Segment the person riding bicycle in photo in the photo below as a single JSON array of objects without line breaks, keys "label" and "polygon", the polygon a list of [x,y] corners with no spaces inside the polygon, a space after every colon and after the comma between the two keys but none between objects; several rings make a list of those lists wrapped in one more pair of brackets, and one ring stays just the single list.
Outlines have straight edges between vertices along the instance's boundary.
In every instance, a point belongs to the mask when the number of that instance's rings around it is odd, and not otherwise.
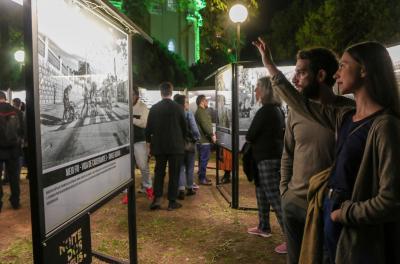
[{"label": "person riding bicycle in photo", "polygon": [[70,92],[72,89],[72,85],[68,85],[64,90],[63,97],[64,110],[63,115],[63,121],[66,121],[68,118],[68,112],[71,106],[70,100],[69,98]]}]

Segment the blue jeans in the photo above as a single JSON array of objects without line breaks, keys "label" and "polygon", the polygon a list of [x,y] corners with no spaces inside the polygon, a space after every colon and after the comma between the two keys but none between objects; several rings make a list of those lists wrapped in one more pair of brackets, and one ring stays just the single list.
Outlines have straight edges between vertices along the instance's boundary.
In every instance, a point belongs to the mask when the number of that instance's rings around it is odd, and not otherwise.
[{"label": "blue jeans", "polygon": [[200,182],[205,181],[206,177],[206,172],[207,166],[210,156],[211,149],[211,145],[209,144],[197,144],[198,153],[199,159],[199,169],[198,173]]},{"label": "blue jeans", "polygon": [[329,263],[335,263],[336,250],[339,238],[342,228],[342,224],[341,224],[337,222],[333,222],[330,217],[330,216],[332,209],[332,204],[331,200],[327,197],[325,197],[324,202],[323,210],[324,232],[324,247],[327,251],[329,258]]},{"label": "blue jeans", "polygon": [[136,164],[140,170],[141,172],[142,180],[142,184],[143,188],[148,188],[152,187],[152,181],[150,176],[150,172],[148,162],[148,152],[145,140],[144,141],[138,142],[134,143],[134,155]]},{"label": "blue jeans", "polygon": [[185,190],[185,187],[189,189],[193,188],[193,177],[195,161],[195,152],[185,152],[184,159],[184,161],[181,167],[180,173],[179,184],[179,190]]}]

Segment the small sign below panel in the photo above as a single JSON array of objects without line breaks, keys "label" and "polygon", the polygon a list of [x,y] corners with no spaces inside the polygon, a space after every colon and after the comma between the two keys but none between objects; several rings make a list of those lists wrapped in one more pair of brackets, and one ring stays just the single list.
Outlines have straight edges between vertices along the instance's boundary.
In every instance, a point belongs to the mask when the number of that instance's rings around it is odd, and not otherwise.
[{"label": "small sign below panel", "polygon": [[71,264],[84,264],[92,262],[91,249],[90,220],[89,215],[85,214],[84,216],[78,219],[65,228],[61,229],[61,231],[52,236],[43,243],[44,263]]}]

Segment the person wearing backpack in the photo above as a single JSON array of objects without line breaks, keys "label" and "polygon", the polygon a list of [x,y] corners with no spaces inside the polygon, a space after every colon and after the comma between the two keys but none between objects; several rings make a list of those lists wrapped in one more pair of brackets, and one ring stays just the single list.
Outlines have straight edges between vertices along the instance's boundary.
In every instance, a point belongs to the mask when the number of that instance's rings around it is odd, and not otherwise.
[{"label": "person wearing backpack", "polygon": [[[18,169],[19,159],[21,149],[20,148],[20,141],[22,137],[23,122],[18,114],[18,110],[6,102],[6,94],[0,90],[0,162],[5,163],[7,172],[9,178],[11,193],[9,200],[13,209],[20,209],[20,203],[19,199],[20,193]],[[3,205],[2,201],[3,193],[2,184],[0,184],[0,213]]]}]

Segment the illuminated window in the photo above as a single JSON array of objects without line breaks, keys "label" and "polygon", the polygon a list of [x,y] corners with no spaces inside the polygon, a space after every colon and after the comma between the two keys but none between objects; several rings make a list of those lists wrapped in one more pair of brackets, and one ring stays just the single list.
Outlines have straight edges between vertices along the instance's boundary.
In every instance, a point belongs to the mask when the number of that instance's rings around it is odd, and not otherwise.
[{"label": "illuminated window", "polygon": [[170,39],[168,42],[168,43],[167,47],[170,52],[175,52],[175,43],[173,39]]},{"label": "illuminated window", "polygon": [[176,11],[176,0],[167,0],[167,10],[170,11]]},{"label": "illuminated window", "polygon": [[153,14],[158,15],[162,14],[162,7],[161,3],[151,3],[149,7],[149,13]]}]

